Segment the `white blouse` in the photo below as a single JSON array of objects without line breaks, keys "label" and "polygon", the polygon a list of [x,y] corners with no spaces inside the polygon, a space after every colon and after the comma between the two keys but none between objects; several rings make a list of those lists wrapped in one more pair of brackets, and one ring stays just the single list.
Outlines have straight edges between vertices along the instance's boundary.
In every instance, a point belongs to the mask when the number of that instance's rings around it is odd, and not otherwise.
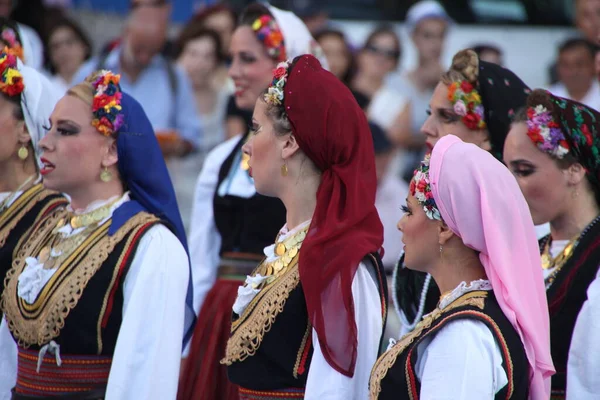
[{"label": "white blouse", "polygon": [[[447,323],[434,337],[424,339],[417,347],[416,375],[421,383],[421,398],[431,400],[452,400],[493,399],[496,393],[502,389],[509,381],[502,365],[503,361],[500,348],[491,331],[483,322],[471,319],[461,319]],[[439,305],[446,308],[451,301],[470,291],[479,290],[490,290],[491,286],[488,281],[480,280],[468,284],[462,283]]]},{"label": "white blouse", "polygon": [[[377,359],[382,331],[382,314],[379,290],[366,264],[361,262],[352,283],[352,291],[355,310],[355,319],[357,326],[358,344],[356,364],[354,376],[350,378],[333,369],[325,359],[321,350],[317,334],[314,328],[312,334],[313,354],[308,374],[304,400],[362,400],[367,399],[369,395],[368,387],[371,369]],[[262,279],[258,276],[247,278],[246,283],[250,284],[239,288],[238,297],[234,305],[234,312],[243,312],[245,308],[259,291],[250,287],[254,279]],[[280,232],[280,242],[292,236],[308,225],[311,221],[306,221],[289,231],[285,225]],[[276,259],[274,252],[276,246],[270,245],[263,250],[268,260]]]},{"label": "white blouse", "polygon": [[[142,237],[123,285],[124,302],[123,307],[123,317],[112,362],[105,400],[150,399],[175,399],[177,392],[182,345],[184,318],[184,307],[189,277],[188,266],[188,258],[183,247],[175,235],[163,225],[156,225],[149,229]],[[10,399],[10,391],[16,382],[16,345],[4,320],[0,332],[0,399]],[[128,200],[127,193],[122,200]]]}]

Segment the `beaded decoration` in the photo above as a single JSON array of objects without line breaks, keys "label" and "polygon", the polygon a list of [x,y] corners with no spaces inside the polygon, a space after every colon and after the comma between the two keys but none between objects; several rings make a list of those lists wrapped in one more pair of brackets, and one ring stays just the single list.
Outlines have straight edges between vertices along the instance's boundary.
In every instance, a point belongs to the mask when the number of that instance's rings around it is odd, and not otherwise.
[{"label": "beaded decoration", "polygon": [[278,64],[276,68],[273,73],[273,79],[267,91],[264,95],[264,99],[267,104],[274,105],[278,106],[283,104],[284,96],[284,88],[287,81],[290,65],[291,67],[291,61],[286,61]]},{"label": "beaded decoration", "polygon": [[21,94],[25,88],[22,75],[17,68],[17,56],[13,51],[13,50],[5,46],[0,55],[0,91],[9,96],[13,97]]},{"label": "beaded decoration", "polygon": [[283,35],[275,19],[269,15],[263,15],[254,21],[252,25],[252,30],[256,33],[257,37],[265,46],[270,57],[280,62],[287,59]]},{"label": "beaded decoration", "polygon": [[[540,150],[562,160],[565,155],[569,153],[570,147],[563,133],[558,124],[553,120],[551,111],[542,105],[527,108],[527,124],[528,128],[527,135]],[[588,129],[586,125],[583,125],[584,129]]]},{"label": "beaded decoration", "polygon": [[430,185],[429,173],[430,157],[431,157],[429,153],[421,163],[420,167],[415,170],[413,178],[410,183],[410,194],[415,197],[425,212],[428,218],[434,220],[441,220],[441,216],[434,200]]},{"label": "beaded decoration", "polygon": [[453,105],[453,109],[456,114],[462,117],[461,120],[469,129],[474,130],[483,129],[487,126],[484,120],[484,110],[481,98],[474,86],[469,81],[455,81],[449,86],[448,93],[448,99]]},{"label": "beaded decoration", "polygon": [[93,101],[92,110],[94,117],[91,124],[101,133],[106,136],[111,136],[120,129],[124,121],[121,104],[122,92],[119,84],[120,78],[120,74],[113,74],[111,71],[101,70],[96,79],[92,84],[95,92]]}]

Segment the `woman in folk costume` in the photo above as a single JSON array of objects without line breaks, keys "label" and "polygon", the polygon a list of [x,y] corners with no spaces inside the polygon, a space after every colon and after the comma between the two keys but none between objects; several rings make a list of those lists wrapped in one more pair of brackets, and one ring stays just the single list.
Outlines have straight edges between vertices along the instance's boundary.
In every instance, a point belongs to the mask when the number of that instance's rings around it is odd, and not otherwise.
[{"label": "woman in folk costume", "polygon": [[[4,279],[13,262],[13,254],[19,242],[25,240],[27,232],[41,220],[66,205],[67,201],[62,195],[44,188],[39,173],[39,142],[46,132],[44,128],[59,97],[52,85],[44,76],[33,69],[22,64],[11,51],[6,48],[0,54],[0,116],[1,120],[0,147],[0,294],[4,286]],[[7,348],[0,347],[0,353],[5,356],[0,362],[0,400],[7,396],[14,383],[14,372],[16,368],[16,346],[8,341]],[[5,330],[6,326],[3,320],[0,330]],[[0,316],[4,315],[0,308]]]},{"label": "woman in folk costume", "polygon": [[[178,398],[182,400],[203,398],[208,399],[238,399],[237,387],[228,380],[226,368],[220,364],[230,332],[231,308],[235,300],[238,288],[264,256],[263,248],[269,245],[285,221],[285,209],[279,199],[258,194],[248,172],[247,157],[242,152],[242,146],[252,133],[248,131],[227,141],[209,153],[199,176],[195,196],[190,235],[190,247],[195,295],[194,304],[199,320],[184,368]],[[236,86],[235,100],[239,108],[252,110],[258,97],[268,86],[272,79],[272,71],[281,60],[319,50],[306,27],[293,13],[268,6],[254,4],[245,9],[241,17],[240,25],[234,32],[230,49],[232,60],[229,73]]]},{"label": "woman in folk costume", "polygon": [[[12,267],[7,274],[1,303],[9,330],[0,338],[2,342],[14,340],[18,345],[18,368],[12,399],[175,399],[183,339],[193,320],[185,237],[172,186],[151,124],[138,102],[120,90],[119,76],[102,70],[72,88],[57,104],[49,120],[49,133],[41,140],[44,186],[65,193],[70,197],[69,207],[62,213],[46,218],[24,244],[17,249]],[[190,305],[186,311],[186,296]]]},{"label": "woman in folk costume", "polygon": [[[511,71],[498,65],[479,60],[477,54],[471,50],[462,50],[455,55],[451,67],[441,78],[430,101],[429,116],[421,129],[426,138],[427,147],[431,150],[442,137],[451,134],[491,152],[497,159],[502,159],[504,141],[508,133],[513,116],[524,104],[530,90],[522,80]],[[392,297],[402,324],[401,334],[412,331],[423,315],[433,311],[439,298],[440,292],[431,276],[425,273],[404,268],[401,259],[394,273]]]},{"label": "woman in folk costume", "polygon": [[370,399],[520,399],[547,400],[550,392],[550,377],[553,371],[550,349],[547,309],[536,239],[527,204],[510,172],[489,153],[452,135],[441,139],[415,172],[404,215],[398,224],[405,244],[405,262],[408,268],[430,273],[443,293],[436,308],[421,321],[412,332],[403,337],[382,355],[373,368],[370,384]]},{"label": "woman in folk costume", "polygon": [[233,306],[232,330],[223,363],[227,365],[229,378],[239,385],[241,399],[271,399],[288,398],[357,400],[366,398],[369,372],[377,356],[385,321],[387,299],[385,277],[378,253],[383,242],[383,229],[374,205],[376,186],[373,144],[367,120],[350,91],[340,80],[324,69],[314,56],[306,55],[280,64],[275,71],[271,87],[256,102],[253,118],[253,134],[242,150],[249,155],[249,165],[258,193],[280,198],[286,207],[286,222],[272,245],[265,248],[265,259],[246,280]]},{"label": "woman in folk costume", "polygon": [[[600,388],[600,381],[594,365],[598,365],[597,341],[590,337],[600,313],[597,290],[600,257],[600,113],[582,104],[555,96],[543,90],[535,90],[528,98],[526,107],[517,116],[505,144],[504,159],[516,178],[527,200],[535,223],[550,222],[550,234],[540,240],[540,248],[550,314],[552,356],[557,372],[552,381],[553,398],[564,398],[566,387],[569,399],[597,398]],[[574,331],[577,319],[578,331]]]}]

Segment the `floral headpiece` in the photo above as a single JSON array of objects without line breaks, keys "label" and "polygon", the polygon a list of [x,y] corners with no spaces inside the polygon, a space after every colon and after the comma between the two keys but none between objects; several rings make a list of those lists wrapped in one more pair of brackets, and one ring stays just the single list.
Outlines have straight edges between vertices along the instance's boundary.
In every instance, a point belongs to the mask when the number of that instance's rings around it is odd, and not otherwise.
[{"label": "floral headpiece", "polygon": [[[528,128],[527,135],[540,150],[561,160],[569,151],[570,147],[563,133],[558,124],[553,120],[551,111],[542,105],[527,108],[527,124]],[[585,130],[587,126],[583,125]]]},{"label": "floral headpiece", "polygon": [[269,15],[263,15],[254,21],[252,28],[260,41],[266,46],[269,56],[280,62],[287,59],[283,35],[275,19]]},{"label": "floral headpiece", "polygon": [[421,161],[420,167],[415,170],[413,178],[410,183],[410,194],[415,197],[425,212],[428,218],[434,220],[441,220],[441,216],[434,200],[430,185],[429,171],[430,159],[431,155],[427,154],[422,162]]},{"label": "floral headpiece", "polygon": [[25,87],[24,86],[23,77],[17,68],[17,57],[12,50],[7,47],[6,46],[0,54],[0,91],[9,96],[16,96],[22,93]]},{"label": "floral headpiece", "polygon": [[264,99],[267,104],[274,105],[279,105],[283,104],[284,96],[284,88],[287,81],[290,65],[291,67],[291,61],[286,61],[278,64],[276,68],[273,73],[273,79],[271,84],[268,89],[266,94],[264,95]]},{"label": "floral headpiece", "polygon": [[121,104],[122,93],[119,85],[120,75],[114,74],[110,71],[102,70],[92,84],[95,91],[92,108],[93,116],[92,125],[101,133],[106,136],[110,136],[119,130],[124,121]]},{"label": "floral headpiece", "polygon": [[5,27],[0,34],[0,38],[5,42],[6,42],[11,51],[19,58],[24,62],[24,57],[22,45],[17,38],[16,32],[10,27]]},{"label": "floral headpiece", "polygon": [[484,120],[484,110],[481,98],[474,86],[469,81],[455,81],[449,86],[448,95],[448,99],[453,105],[454,112],[462,117],[461,119],[465,126],[472,130],[483,129],[487,126]]}]

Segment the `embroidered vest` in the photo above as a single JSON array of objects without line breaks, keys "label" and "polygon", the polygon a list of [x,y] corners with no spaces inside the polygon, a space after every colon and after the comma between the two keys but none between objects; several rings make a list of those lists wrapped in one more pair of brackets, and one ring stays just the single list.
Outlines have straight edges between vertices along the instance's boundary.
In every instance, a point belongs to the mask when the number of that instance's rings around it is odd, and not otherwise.
[{"label": "embroidered vest", "polygon": [[[123,298],[123,284],[141,238],[148,229],[160,221],[149,213],[140,213],[130,219],[112,236],[108,236],[109,220],[93,231],[71,254],[59,267],[42,290],[32,305],[18,296],[18,278],[26,266],[25,258],[37,255],[52,239],[52,231],[65,215],[59,212],[45,220],[27,242],[17,250],[13,266],[7,274],[5,290],[2,297],[2,307],[5,311],[7,324],[19,348],[19,363],[16,393],[43,395],[71,393],[82,387],[100,382],[106,384],[122,318]],[[60,355],[65,361],[66,368],[57,368],[53,357],[46,356],[42,360],[40,373],[35,373],[35,362],[31,359],[44,345],[52,345],[52,341],[60,346]],[[97,367],[94,374],[76,380],[69,371],[83,368],[87,363]]]},{"label": "embroidered vest", "polygon": [[[558,272],[553,282],[546,292],[549,306],[550,318],[551,353],[556,372],[552,377],[552,398],[565,398],[566,392],[566,373],[569,350],[576,320],[583,304],[587,299],[587,290],[589,286],[596,277],[600,263],[600,223],[595,223],[580,240],[573,253]],[[547,236],[540,240],[540,249],[544,248],[549,236]]]},{"label": "embroidered vest", "polygon": [[57,210],[62,208],[68,204],[67,199],[55,192],[44,189],[43,184],[38,184],[27,190],[12,203],[5,211],[0,214],[0,282],[3,283],[7,272],[11,267],[14,252],[17,247],[19,242],[25,240],[29,230],[43,219]]},{"label": "embroidered vest", "polygon": [[[262,255],[264,247],[268,246],[284,224],[286,212],[282,202],[277,198],[264,196],[257,193],[248,199],[228,194],[222,197],[218,193],[218,189],[227,178],[232,168],[240,168],[240,165],[233,165],[248,135],[247,133],[237,144],[220,168],[218,182],[213,200],[213,209],[216,226],[221,236],[220,256],[227,252],[238,252]],[[247,174],[244,170],[237,172]]]},{"label": "embroidered vest", "polygon": [[[312,339],[313,330],[308,318],[306,303],[300,281],[297,255],[286,271],[273,282],[269,284],[258,293],[240,316],[234,315],[232,326],[232,333],[227,345],[225,357],[221,362],[227,365],[229,379],[243,388],[258,391],[276,390],[305,387],[313,352]],[[387,301],[387,285],[383,266],[377,253],[367,256],[366,264],[373,267],[372,274],[378,286],[382,300],[383,332],[385,328],[385,321]]]},{"label": "embroidered vest", "polygon": [[483,322],[488,326],[500,348],[503,359],[503,365],[509,383],[496,394],[495,399],[504,399],[527,400],[529,385],[528,375],[529,367],[522,343],[517,333],[505,316],[499,306],[492,292],[482,291],[472,291],[464,294],[442,310],[437,309],[423,319],[412,332],[404,336],[389,350],[380,357],[373,368],[370,381],[370,400],[376,400],[395,399],[393,400],[408,399],[414,400],[420,398],[420,384],[415,372],[417,357],[416,350],[418,346],[425,338],[433,336],[448,323],[455,320],[469,318]]}]

